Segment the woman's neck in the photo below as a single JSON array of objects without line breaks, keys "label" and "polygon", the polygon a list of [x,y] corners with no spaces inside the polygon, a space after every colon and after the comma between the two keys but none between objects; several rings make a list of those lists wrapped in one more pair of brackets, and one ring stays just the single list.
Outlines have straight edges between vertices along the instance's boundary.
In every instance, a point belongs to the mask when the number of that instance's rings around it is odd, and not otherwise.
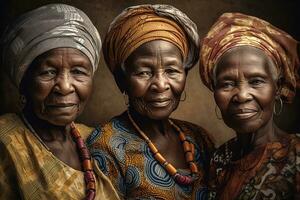
[{"label": "woman's neck", "polygon": [[241,149],[243,150],[244,154],[246,154],[258,147],[266,144],[272,142],[279,141],[281,137],[285,134],[282,130],[277,127],[272,118],[268,123],[255,132],[249,133],[237,133],[237,137],[238,143]]},{"label": "woman's neck", "polygon": [[32,127],[36,133],[40,138],[43,142],[49,143],[53,142],[58,141],[62,142],[67,140],[70,135],[70,128],[70,124],[69,124],[65,126],[58,126],[51,124],[48,122],[44,120],[40,119],[35,115],[33,111],[29,111],[24,109],[23,114],[25,118]]},{"label": "woman's neck", "polygon": [[164,136],[168,137],[169,136],[167,135],[172,133],[172,127],[170,123],[168,118],[164,119],[157,120],[151,119],[146,116],[141,115],[134,110],[129,108],[129,112],[135,122],[144,133],[148,136],[150,140],[154,140],[159,137]]}]

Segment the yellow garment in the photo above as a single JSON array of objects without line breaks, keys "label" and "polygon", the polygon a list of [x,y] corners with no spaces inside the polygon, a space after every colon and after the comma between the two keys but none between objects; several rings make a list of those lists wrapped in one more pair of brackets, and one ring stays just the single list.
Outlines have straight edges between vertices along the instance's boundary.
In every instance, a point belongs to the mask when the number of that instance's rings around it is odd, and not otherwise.
[{"label": "yellow garment", "polygon": [[117,21],[114,21],[112,26],[106,35],[103,45],[103,49],[104,57],[111,71],[114,72],[117,67],[121,67],[121,65],[128,57],[133,51],[143,44],[155,40],[163,40],[169,42],[173,44],[179,48],[185,60],[187,58],[189,49],[188,44],[188,39],[182,27],[173,20],[160,16],[156,13],[154,9],[148,6],[145,6],[130,10],[124,16],[117,18]]},{"label": "yellow garment", "polygon": [[[85,190],[84,173],[68,166],[56,157],[42,145],[30,130],[26,128],[20,117],[15,114],[7,114],[0,117],[0,199],[28,199],[32,200],[53,199],[75,199],[82,200],[85,196]],[[119,199],[111,183],[105,175],[95,165],[96,179],[96,199],[109,200]],[[91,131],[91,128],[79,124],[75,124],[84,140]]]}]

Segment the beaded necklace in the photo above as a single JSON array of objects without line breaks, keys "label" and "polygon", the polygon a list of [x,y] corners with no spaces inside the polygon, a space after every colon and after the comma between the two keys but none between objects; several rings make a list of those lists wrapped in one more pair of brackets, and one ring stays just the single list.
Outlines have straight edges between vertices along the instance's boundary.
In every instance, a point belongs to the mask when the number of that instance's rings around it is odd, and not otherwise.
[{"label": "beaded necklace", "polygon": [[135,128],[148,145],[148,146],[154,157],[173,178],[175,182],[181,185],[191,185],[198,177],[198,168],[194,161],[194,157],[195,149],[193,143],[187,140],[185,135],[177,125],[175,124],[169,118],[169,123],[174,127],[179,134],[179,138],[182,144],[185,157],[186,161],[189,165],[190,170],[191,172],[191,176],[181,175],[178,171],[173,165],[166,161],[166,159],[160,154],[158,150],[154,144],[139,127],[135,122],[130,114],[128,110],[127,111],[128,117]]},{"label": "beaded necklace", "polygon": [[[73,140],[75,141],[79,154],[81,160],[84,173],[84,178],[86,185],[86,196],[83,200],[94,200],[96,193],[96,186],[95,177],[92,166],[90,154],[80,134],[80,133],[76,127],[74,122],[73,121],[70,125],[71,129],[71,135]],[[49,152],[50,150],[35,131],[22,113],[22,118],[25,123],[25,124],[38,140],[44,145]]]},{"label": "beaded necklace", "polygon": [[95,177],[92,166],[90,154],[78,130],[75,126],[75,124],[73,121],[70,126],[71,126],[71,134],[73,139],[76,143],[76,145],[79,151],[80,158],[82,162],[82,165],[84,173],[84,177],[86,184],[86,195],[85,200],[94,200],[95,198],[96,192],[96,188]]}]

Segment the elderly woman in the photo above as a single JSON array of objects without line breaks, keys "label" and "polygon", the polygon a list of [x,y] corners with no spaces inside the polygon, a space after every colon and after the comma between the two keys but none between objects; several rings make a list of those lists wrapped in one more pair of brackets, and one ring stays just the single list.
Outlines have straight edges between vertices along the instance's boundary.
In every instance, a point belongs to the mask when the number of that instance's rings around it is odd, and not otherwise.
[{"label": "elderly woman", "polygon": [[282,110],[283,102],[290,102],[295,94],[295,89],[297,78],[296,73],[299,66],[299,60],[297,54],[297,42],[285,32],[258,18],[238,13],[225,13],[217,21],[204,39],[200,55],[200,70],[202,79],[205,85],[213,91],[216,103],[220,110],[224,123],[236,132],[236,137],[228,141],[215,152],[211,161],[213,179],[212,186],[217,192],[217,199],[243,199],[247,200],[260,199],[300,199],[300,138],[295,134],[289,134],[277,127],[273,120],[274,115],[279,115]]},{"label": "elderly woman", "polygon": [[0,117],[0,199],[119,199],[109,180],[99,170],[94,174],[90,157],[84,141],[91,129],[83,125],[74,123],[74,121],[83,110],[92,90],[92,78],[99,61],[99,53],[101,46],[100,36],[89,18],[81,11],[74,7],[62,4],[50,4],[31,11],[22,16],[4,32],[2,43],[3,52],[2,57],[2,64],[21,93],[24,106],[22,113],[18,114],[6,114]]},{"label": "elderly woman", "polygon": [[120,115],[115,117],[105,124],[94,131],[88,141],[92,156],[96,159],[100,169],[109,177],[119,193],[121,197],[132,199],[191,199],[193,195],[200,199],[205,198],[205,191],[206,171],[210,152],[213,145],[203,129],[190,123],[168,118],[177,107],[181,99],[181,95],[184,90],[187,72],[197,63],[199,49],[198,36],[196,26],[184,13],[169,5],[140,5],[125,9],[112,23],[106,36],[103,48],[104,57],[109,68],[113,74],[120,89],[126,96],[127,111]]}]

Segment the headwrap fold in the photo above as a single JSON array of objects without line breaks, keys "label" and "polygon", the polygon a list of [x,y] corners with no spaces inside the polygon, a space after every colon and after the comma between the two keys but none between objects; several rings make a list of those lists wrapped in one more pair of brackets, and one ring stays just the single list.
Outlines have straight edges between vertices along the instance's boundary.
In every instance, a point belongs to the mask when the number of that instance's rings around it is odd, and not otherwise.
[{"label": "headwrap fold", "polygon": [[117,16],[111,24],[105,38],[103,45],[103,50],[104,58],[111,72],[114,72],[117,68],[121,66],[132,52],[144,43],[155,40],[164,40],[170,42],[179,48],[185,60],[185,67],[188,69],[195,65],[198,61],[199,45],[199,38],[196,25],[182,12],[170,5],[140,5],[127,8],[121,14]]},{"label": "headwrap fold", "polygon": [[14,83],[18,88],[25,72],[36,57],[52,49],[59,48],[74,48],[79,50],[85,54],[89,59],[95,72],[99,63],[101,46],[101,40],[97,30],[85,13],[74,7],[63,4],[49,4],[33,10],[21,16],[10,26],[8,26],[1,39],[2,55],[2,66],[6,68]]},{"label": "headwrap fold", "polygon": [[203,82],[209,89],[213,90],[213,71],[220,57],[226,52],[234,47],[243,46],[251,46],[262,50],[271,58],[283,78],[283,83],[281,92],[281,96],[286,102],[290,102],[295,95],[296,85],[296,81],[299,80],[297,71],[299,67],[299,59],[297,49],[298,42],[285,32],[275,27],[269,23],[259,18],[239,13],[224,13],[211,28],[205,38],[203,39],[200,54],[200,60],[199,64],[200,68],[200,75]]}]

